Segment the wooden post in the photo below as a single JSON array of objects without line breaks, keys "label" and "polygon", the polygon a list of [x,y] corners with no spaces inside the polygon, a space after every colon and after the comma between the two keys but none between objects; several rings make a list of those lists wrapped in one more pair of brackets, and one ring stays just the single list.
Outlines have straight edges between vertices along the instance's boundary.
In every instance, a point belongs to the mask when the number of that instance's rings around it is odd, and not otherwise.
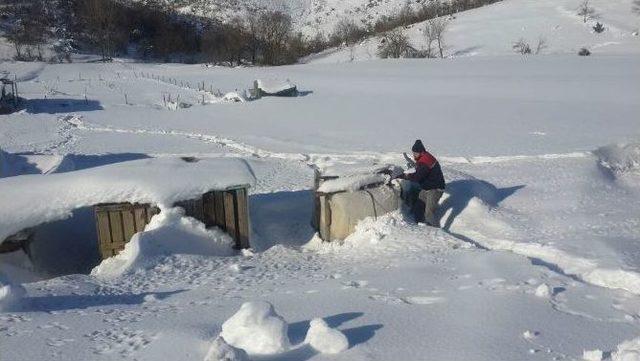
[{"label": "wooden post", "polygon": [[240,248],[240,245],[238,241],[237,227],[236,220],[236,206],[235,191],[226,191],[223,195],[224,199],[225,219],[225,227],[227,232],[230,236],[236,240],[236,248]]},{"label": "wooden post", "polygon": [[236,207],[237,233],[237,238],[236,245],[241,249],[245,249],[250,247],[249,239],[250,235],[250,227],[248,207],[248,197],[246,189],[239,189],[235,191]]}]

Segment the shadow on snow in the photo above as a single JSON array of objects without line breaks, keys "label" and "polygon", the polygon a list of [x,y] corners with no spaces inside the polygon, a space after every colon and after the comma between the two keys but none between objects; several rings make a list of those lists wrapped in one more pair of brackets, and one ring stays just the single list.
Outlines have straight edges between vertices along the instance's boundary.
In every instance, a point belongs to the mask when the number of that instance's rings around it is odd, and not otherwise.
[{"label": "shadow on snow", "polygon": [[[446,186],[446,191],[448,198],[441,203],[438,210],[438,219],[443,229],[449,231],[451,226],[455,220],[465,209],[473,198],[477,198],[490,207],[496,207],[504,200],[519,190],[525,187],[525,185],[521,185],[503,188],[498,188],[492,184],[486,181],[477,179],[466,179],[449,182]],[[446,214],[450,209],[451,211],[447,218],[443,219]]]},{"label": "shadow on snow", "polygon": [[33,312],[37,311],[44,312],[69,310],[112,305],[136,305],[144,303],[146,296],[153,295],[156,299],[161,300],[173,295],[184,292],[186,290],[177,290],[168,292],[147,292],[139,294],[105,295],[68,295],[50,296],[28,297],[24,298],[20,307],[20,311],[27,312]]},{"label": "shadow on snow", "polygon": [[263,251],[277,244],[295,246],[300,246],[308,242],[313,236],[315,232],[311,225],[311,221],[313,209],[313,193],[309,190],[270,193],[250,195],[250,208],[253,233],[252,247],[258,251]]},{"label": "shadow on snow", "polygon": [[64,113],[82,111],[95,111],[104,109],[99,101],[94,100],[74,99],[67,98],[63,99],[58,99],[54,98],[52,99],[29,99],[24,101],[23,105],[27,112],[31,114],[38,114],[42,113],[49,114]]}]

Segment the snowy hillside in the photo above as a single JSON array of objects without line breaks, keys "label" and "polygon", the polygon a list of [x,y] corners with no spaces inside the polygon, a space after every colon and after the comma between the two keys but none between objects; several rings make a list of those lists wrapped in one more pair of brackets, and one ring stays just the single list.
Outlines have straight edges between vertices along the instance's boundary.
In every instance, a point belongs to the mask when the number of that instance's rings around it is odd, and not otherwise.
[{"label": "snowy hillside", "polygon": [[[264,9],[282,11],[291,15],[297,29],[308,35],[312,36],[319,32],[327,35],[332,32],[336,23],[342,18],[352,19],[361,25],[373,25],[381,17],[396,14],[408,2],[404,0],[352,0],[348,1],[332,0],[256,0],[243,1],[222,0],[184,0],[180,1],[165,1],[170,5],[184,13],[226,20],[234,16],[239,16],[256,9]],[[430,0],[419,0],[408,3],[414,8],[426,3]]]},{"label": "snowy hillside", "polygon": [[[512,46],[518,39],[523,39],[535,47],[539,39],[544,39],[547,45],[541,54],[577,54],[579,49],[586,47],[596,54],[640,53],[640,38],[637,34],[640,26],[640,16],[631,12],[632,0],[611,1],[605,0],[594,0],[589,3],[595,10],[595,17],[586,22],[576,13],[580,1],[570,0],[506,0],[501,2],[458,14],[452,20],[444,36],[446,45],[445,56],[452,57],[462,57],[480,55],[515,55]],[[377,51],[381,38],[372,38],[352,47],[329,50],[321,54],[309,56],[306,62],[344,62],[377,58]],[[424,22],[407,27],[406,32],[413,46],[419,49],[425,47],[425,39],[423,34]],[[598,34],[592,28],[597,21],[605,25],[606,30]]]}]

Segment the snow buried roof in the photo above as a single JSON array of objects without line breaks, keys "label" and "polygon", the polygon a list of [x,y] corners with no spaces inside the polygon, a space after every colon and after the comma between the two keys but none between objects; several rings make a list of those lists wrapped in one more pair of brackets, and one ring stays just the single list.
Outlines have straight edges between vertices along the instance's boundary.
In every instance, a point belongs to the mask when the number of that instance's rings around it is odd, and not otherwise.
[{"label": "snow buried roof", "polygon": [[333,165],[319,170],[322,177],[327,177],[336,178],[323,180],[316,191],[323,193],[330,193],[348,191],[355,191],[364,187],[376,184],[385,183],[390,180],[389,175],[382,173],[386,171],[393,171],[396,167],[392,165],[367,165],[359,164],[355,165],[351,164],[347,165]]},{"label": "snow buried roof", "polygon": [[256,80],[258,88],[264,92],[268,94],[275,94],[296,88],[296,85],[292,83],[288,80],[282,81],[284,80],[277,80],[273,79],[269,80],[258,79]]},{"label": "snow buried roof", "polygon": [[245,160],[234,158],[210,158],[188,162],[179,158],[153,158],[114,164],[72,172],[46,175],[26,175],[0,179],[0,244],[9,236],[29,227],[69,217],[73,210],[102,203],[124,202],[157,204],[161,207],[171,205],[175,202],[195,198],[209,191],[252,186],[255,182],[255,176]]}]

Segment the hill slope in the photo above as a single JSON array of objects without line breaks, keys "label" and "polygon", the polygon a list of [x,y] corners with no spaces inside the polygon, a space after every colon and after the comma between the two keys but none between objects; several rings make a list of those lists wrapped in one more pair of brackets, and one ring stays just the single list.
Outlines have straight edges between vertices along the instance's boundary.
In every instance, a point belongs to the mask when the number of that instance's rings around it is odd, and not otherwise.
[{"label": "hill slope", "polygon": [[[534,48],[539,38],[545,39],[547,47],[542,54],[577,53],[580,48],[586,47],[596,54],[623,54],[640,52],[640,37],[635,35],[640,24],[640,17],[631,12],[631,0],[622,0],[613,2],[604,0],[594,0],[590,2],[596,11],[596,19],[592,19],[584,23],[581,17],[576,14],[579,1],[573,0],[506,0],[502,2],[458,14],[451,22],[445,37],[447,48],[444,55],[453,57],[479,55],[514,55],[512,44],[522,38],[527,40]],[[375,58],[380,38],[371,38],[355,46],[335,49],[307,58],[306,62],[342,62]],[[406,32],[415,48],[423,48],[425,43],[422,31],[424,27],[424,22],[407,27]],[[596,21],[602,22],[607,29],[598,35],[592,28]]]}]

